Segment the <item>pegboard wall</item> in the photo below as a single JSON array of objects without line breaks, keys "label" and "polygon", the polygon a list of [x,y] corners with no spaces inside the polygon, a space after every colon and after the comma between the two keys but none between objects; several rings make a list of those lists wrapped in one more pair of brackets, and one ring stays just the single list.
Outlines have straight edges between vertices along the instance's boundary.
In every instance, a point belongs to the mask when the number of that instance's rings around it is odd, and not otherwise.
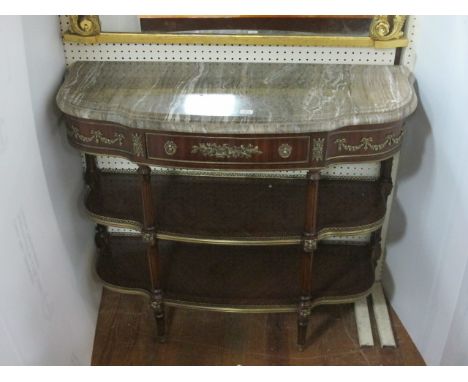
[{"label": "pegboard wall", "polygon": [[416,36],[418,17],[416,16],[409,16],[407,20],[405,27],[405,35],[408,39],[409,43],[407,47],[403,49],[401,59],[401,64],[407,67],[413,72],[415,66],[416,58],[414,47]]},{"label": "pegboard wall", "polygon": [[[207,170],[203,171],[199,170],[181,169],[172,168],[157,166],[150,166],[153,173],[167,175],[187,175],[210,176],[214,177],[218,176],[241,177],[261,177],[265,178],[272,177],[296,178],[305,176],[306,171],[290,171],[286,170],[280,171],[229,171],[229,173],[225,173],[215,170]],[[321,176],[325,178],[336,178],[340,179],[357,178],[364,180],[374,180],[378,178],[380,173],[380,162],[369,162],[367,163],[355,163],[331,165],[321,171]],[[97,158],[97,165],[100,170],[104,172],[112,172],[129,173],[136,172],[138,168],[136,164],[122,158],[113,156],[99,155]],[[82,154],[82,163],[84,169],[85,167],[85,158]]]},{"label": "pegboard wall", "polygon": [[[233,62],[246,62],[311,63],[360,64],[393,65],[395,57],[395,49],[354,48],[342,47],[283,46],[277,45],[264,46],[246,45],[222,44],[150,44],[106,43],[89,45],[65,42],[64,49],[66,64],[69,65],[76,61],[150,61]],[[60,16],[60,25],[62,33],[69,29],[68,16]]]}]

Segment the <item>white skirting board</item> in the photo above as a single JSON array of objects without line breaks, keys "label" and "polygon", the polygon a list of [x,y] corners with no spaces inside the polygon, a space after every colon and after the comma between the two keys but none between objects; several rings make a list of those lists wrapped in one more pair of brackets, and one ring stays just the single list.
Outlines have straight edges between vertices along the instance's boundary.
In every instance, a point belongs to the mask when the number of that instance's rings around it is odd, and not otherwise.
[{"label": "white skirting board", "polygon": [[361,347],[364,346],[374,346],[374,343],[370,318],[369,313],[367,302],[367,297],[363,297],[363,298],[355,302],[354,307],[355,316],[358,334],[359,343]]},{"label": "white skirting board", "polygon": [[396,347],[396,344],[387,307],[385,297],[383,291],[382,284],[378,282],[374,284],[372,292],[373,309],[378,333],[380,340],[381,347]]},{"label": "white skirting board", "polygon": [[[396,347],[396,342],[394,336],[386,301],[383,291],[382,285],[380,282],[376,282],[373,287],[371,292],[373,310],[379,341],[381,347]],[[365,297],[355,302],[354,307],[359,342],[360,346],[374,346],[374,342],[371,323],[367,301],[367,297]]]}]

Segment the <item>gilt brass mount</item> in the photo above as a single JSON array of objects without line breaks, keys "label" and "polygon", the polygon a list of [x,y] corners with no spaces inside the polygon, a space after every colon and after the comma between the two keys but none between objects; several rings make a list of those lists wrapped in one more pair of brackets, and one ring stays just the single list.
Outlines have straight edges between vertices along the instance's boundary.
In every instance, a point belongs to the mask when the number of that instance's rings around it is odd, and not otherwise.
[{"label": "gilt brass mount", "polygon": [[77,35],[84,36],[95,36],[101,34],[101,27],[100,23],[99,16],[93,15],[76,15],[72,16],[69,16],[70,28],[70,32]]},{"label": "gilt brass mount", "polygon": [[259,147],[251,144],[238,146],[227,144],[218,145],[217,143],[200,143],[197,145],[193,145],[192,148],[191,153],[194,154],[200,153],[202,156],[211,158],[224,159],[234,159],[243,158],[248,159],[252,157],[252,155],[259,155],[263,153],[257,148]]},{"label": "gilt brass mount", "polygon": [[292,35],[288,34],[268,35],[226,34],[194,34],[172,33],[113,33],[101,32],[100,16],[90,15],[69,16],[70,28],[63,36],[64,42],[69,42],[86,44],[125,43],[186,44],[220,44],[263,45],[313,46],[372,47],[382,49],[404,47],[408,46],[408,41],[404,36],[403,28],[407,17],[400,15],[388,16],[379,15],[372,18],[369,30],[369,36],[317,35]]},{"label": "gilt brass mount", "polygon": [[292,146],[291,146],[288,144],[281,144],[278,149],[278,153],[281,158],[285,159],[289,158],[292,152]]},{"label": "gilt brass mount", "polygon": [[177,146],[175,143],[175,142],[169,140],[165,142],[164,147],[165,153],[170,156],[174,155],[175,154],[177,150]]},{"label": "gilt brass mount", "polygon": [[109,138],[104,136],[100,130],[90,130],[90,136],[86,136],[80,133],[80,130],[75,126],[71,125],[68,129],[68,134],[74,138],[84,143],[88,143],[92,142],[98,144],[102,143],[108,145],[112,145],[118,143],[121,147],[125,139],[125,136],[120,133],[114,133],[113,138]]}]

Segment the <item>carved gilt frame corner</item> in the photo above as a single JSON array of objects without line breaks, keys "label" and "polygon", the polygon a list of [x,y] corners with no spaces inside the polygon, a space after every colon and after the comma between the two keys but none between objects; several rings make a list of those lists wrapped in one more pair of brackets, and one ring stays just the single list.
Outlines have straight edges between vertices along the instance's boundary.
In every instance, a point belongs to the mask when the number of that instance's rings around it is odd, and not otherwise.
[{"label": "carved gilt frame corner", "polygon": [[95,15],[69,15],[70,29],[62,35],[65,42],[69,42],[89,44],[108,43],[172,43],[195,44],[210,44],[215,43],[253,45],[282,45],[305,46],[332,46],[355,47],[372,47],[382,49],[405,47],[409,44],[404,34],[403,30],[407,16],[399,15],[390,16],[382,15],[374,16],[370,25],[368,37],[362,36],[326,36],[312,35],[308,36],[300,35],[236,35],[190,34],[152,33],[115,33],[101,32],[101,27],[99,16]]}]

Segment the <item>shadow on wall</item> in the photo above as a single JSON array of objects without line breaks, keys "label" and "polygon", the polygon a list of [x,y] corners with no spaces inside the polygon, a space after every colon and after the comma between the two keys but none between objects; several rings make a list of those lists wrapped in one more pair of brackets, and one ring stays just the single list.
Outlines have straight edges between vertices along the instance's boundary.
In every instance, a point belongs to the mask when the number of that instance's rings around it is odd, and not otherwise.
[{"label": "shadow on wall", "polygon": [[[390,222],[388,230],[386,246],[396,243],[402,239],[406,231],[407,221],[405,213],[398,199],[398,185],[403,183],[408,179],[414,176],[420,169],[423,158],[425,162],[434,162],[434,156],[423,156],[428,140],[431,139],[432,129],[419,95],[419,89],[417,83],[414,84],[418,100],[418,105],[415,111],[406,121],[405,137],[401,148],[397,181],[394,192],[394,199],[390,216]],[[392,299],[394,292],[394,282],[390,271],[387,264],[384,262],[385,291],[388,299]],[[428,168],[433,168],[429,163]],[[412,227],[417,230],[419,227]],[[427,187],[432,186],[427,183]],[[425,190],[420,190],[420,192],[425,192]]]}]

